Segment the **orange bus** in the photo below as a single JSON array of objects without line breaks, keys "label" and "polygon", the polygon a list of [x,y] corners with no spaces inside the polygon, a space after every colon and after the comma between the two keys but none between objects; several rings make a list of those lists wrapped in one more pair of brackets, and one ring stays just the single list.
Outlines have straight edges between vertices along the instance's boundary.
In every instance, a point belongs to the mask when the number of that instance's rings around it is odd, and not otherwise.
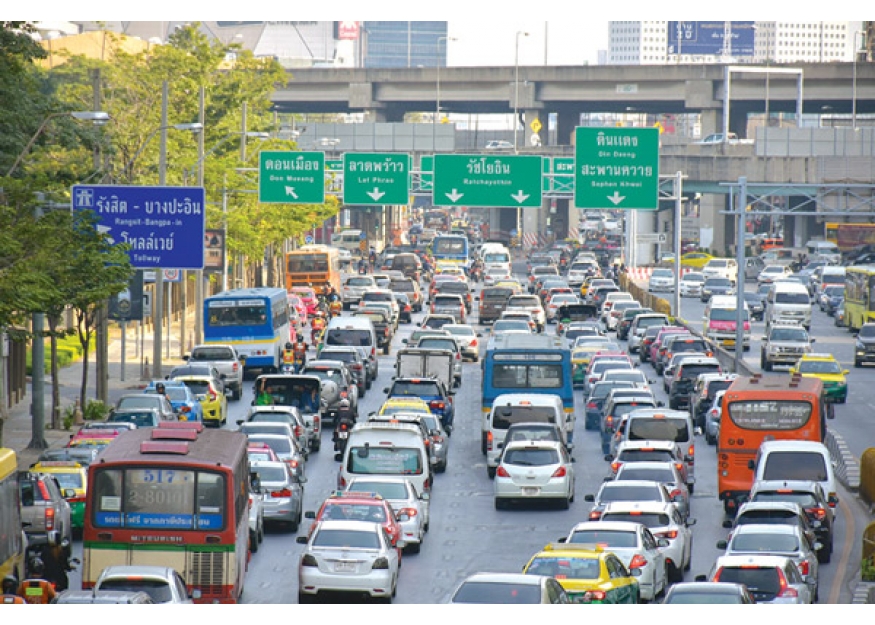
[{"label": "orange bus", "polygon": [[157,427],[125,431],[103,450],[89,469],[83,537],[82,589],[92,589],[103,568],[113,565],[171,565],[182,577],[196,603],[237,603],[243,590],[249,547],[249,490],[250,470],[247,452],[248,438],[241,432],[219,429],[206,429],[200,422],[163,422]]},{"label": "orange bus", "polygon": [[826,434],[826,418],[833,418],[832,407],[826,403],[821,379],[797,375],[766,377],[757,374],[751,377],[737,378],[726,391],[723,400],[717,448],[718,492],[727,513],[734,513],[749,494],[753,481],[753,463],[761,443],[766,440],[805,440],[822,442]]},{"label": "orange bus", "polygon": [[286,254],[285,273],[285,283],[287,292],[297,286],[312,287],[318,295],[326,295],[326,284],[332,285],[337,293],[339,293],[341,284],[340,273],[340,262],[338,249],[324,245],[315,244],[303,246]]}]

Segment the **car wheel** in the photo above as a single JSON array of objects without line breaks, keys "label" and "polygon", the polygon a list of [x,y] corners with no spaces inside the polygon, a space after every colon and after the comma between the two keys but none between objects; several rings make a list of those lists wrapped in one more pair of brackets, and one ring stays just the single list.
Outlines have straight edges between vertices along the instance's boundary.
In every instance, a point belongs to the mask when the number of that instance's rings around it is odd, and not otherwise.
[{"label": "car wheel", "polygon": [[496,510],[504,510],[506,507],[506,503],[503,499],[497,498],[495,498],[494,502],[494,506]]},{"label": "car wheel", "polygon": [[258,535],[257,531],[250,530],[249,543],[251,553],[257,553],[259,546]]},{"label": "car wheel", "polygon": [[712,445],[712,446],[716,444],[716,440],[710,434],[706,433],[705,436],[706,442],[708,445]]},{"label": "car wheel", "polygon": [[239,400],[241,397],[241,391],[240,387],[236,387],[232,389],[232,399],[235,400]]},{"label": "car wheel", "polygon": [[418,554],[421,550],[421,543],[417,542],[408,544],[405,548],[405,552],[413,554]]},{"label": "car wheel", "polygon": [[259,524],[257,534],[258,541],[259,543],[263,542],[265,534],[264,531],[264,525],[263,518]]},{"label": "car wheel", "polygon": [[692,484],[688,484],[688,490],[691,495],[693,494],[694,490],[694,484],[690,483]]},{"label": "car wheel", "polygon": [[313,597],[306,593],[298,592],[298,604],[308,604],[312,602]]},{"label": "car wheel", "polygon": [[560,500],[560,506],[559,506],[561,510],[568,510],[570,507],[570,502],[569,498],[565,497]]},{"label": "car wheel", "polygon": [[[495,477],[496,471],[496,467],[487,467],[487,472],[489,479],[494,479]],[[497,499],[496,502],[498,501]]]},{"label": "car wheel", "polygon": [[854,362],[854,366],[855,368],[859,368],[863,365],[862,364],[859,360],[855,360]]},{"label": "car wheel", "polygon": [[321,445],[321,440],[317,439],[316,441],[312,441],[310,447],[311,452],[316,453],[320,451]]},{"label": "car wheel", "polygon": [[444,473],[446,470],[447,466],[446,462],[444,462],[436,466],[436,469],[435,469],[437,473]]}]

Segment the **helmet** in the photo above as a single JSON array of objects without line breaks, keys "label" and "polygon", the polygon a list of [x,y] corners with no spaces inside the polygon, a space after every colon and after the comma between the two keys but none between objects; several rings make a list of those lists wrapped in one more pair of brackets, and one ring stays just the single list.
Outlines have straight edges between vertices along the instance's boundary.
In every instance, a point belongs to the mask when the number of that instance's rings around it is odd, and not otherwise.
[{"label": "helmet", "polygon": [[338,406],[342,409],[349,409],[350,407],[350,403],[347,399],[343,399]]},{"label": "helmet", "polygon": [[10,574],[4,577],[2,581],[2,589],[5,594],[16,594],[19,585],[18,580],[14,575]]},{"label": "helmet", "polygon": [[43,575],[44,569],[44,563],[42,559],[38,557],[34,557],[31,561],[30,566],[30,570],[31,574],[39,576]]},{"label": "helmet", "polygon": [[291,342],[287,342],[285,345],[285,349],[292,349],[293,346]]}]

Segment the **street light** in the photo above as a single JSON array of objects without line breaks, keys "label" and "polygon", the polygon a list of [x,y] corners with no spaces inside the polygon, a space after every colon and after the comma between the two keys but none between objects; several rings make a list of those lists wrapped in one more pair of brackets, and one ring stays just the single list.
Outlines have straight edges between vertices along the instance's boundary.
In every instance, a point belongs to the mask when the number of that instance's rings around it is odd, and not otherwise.
[{"label": "street light", "polygon": [[35,133],[18,156],[6,174],[7,177],[11,176],[23,159],[29,152],[38,138],[46,128],[49,121],[55,118],[70,115],[78,120],[85,121],[91,121],[96,125],[101,125],[107,122],[110,118],[109,114],[103,111],[74,111],[72,112],[58,112],[50,114],[45,118]]},{"label": "street light", "polygon": [[862,35],[861,43],[865,44],[865,37],[866,33],[861,31],[855,31],[853,37],[853,41],[852,45],[853,51],[852,76],[852,128],[856,131],[857,95],[857,61],[859,54],[859,49],[857,45],[857,34]]},{"label": "street light", "polygon": [[456,41],[456,37],[442,36],[437,39],[437,50],[438,52],[436,62],[437,73],[436,88],[436,107],[435,116],[433,122],[433,149],[436,153],[436,129],[440,116],[440,75],[441,63],[440,50],[442,41]]},{"label": "street light", "polygon": [[519,122],[518,117],[519,65],[519,39],[521,35],[527,37],[529,36],[529,33],[524,31],[516,31],[515,50],[515,88],[514,107],[513,130],[513,141],[515,154],[518,153],[517,142],[517,134]]}]

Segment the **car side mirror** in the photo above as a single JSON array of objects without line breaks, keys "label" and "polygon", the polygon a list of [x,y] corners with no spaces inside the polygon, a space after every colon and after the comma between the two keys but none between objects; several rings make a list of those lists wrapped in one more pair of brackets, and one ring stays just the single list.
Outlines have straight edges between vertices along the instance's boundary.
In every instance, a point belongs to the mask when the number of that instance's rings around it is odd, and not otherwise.
[{"label": "car side mirror", "polygon": [[812,338],[810,338],[810,343],[813,344],[816,342],[816,339]]},{"label": "car side mirror", "polygon": [[299,536],[297,537],[296,538],[296,543],[306,545],[308,542],[308,537],[306,536]]},{"label": "car side mirror", "polygon": [[688,527],[695,525],[697,520],[694,518],[689,518],[685,521],[685,525]]},{"label": "car side mirror", "polygon": [[755,470],[756,466],[755,461],[753,460],[749,460],[748,459],[747,468],[751,470]]},{"label": "car side mirror", "polygon": [[724,520],[722,523],[722,527],[726,529],[731,529],[732,527],[732,520]]},{"label": "car side mirror", "polygon": [[716,547],[719,549],[725,550],[726,549],[728,545],[728,541],[726,540],[720,540],[716,542]]}]

